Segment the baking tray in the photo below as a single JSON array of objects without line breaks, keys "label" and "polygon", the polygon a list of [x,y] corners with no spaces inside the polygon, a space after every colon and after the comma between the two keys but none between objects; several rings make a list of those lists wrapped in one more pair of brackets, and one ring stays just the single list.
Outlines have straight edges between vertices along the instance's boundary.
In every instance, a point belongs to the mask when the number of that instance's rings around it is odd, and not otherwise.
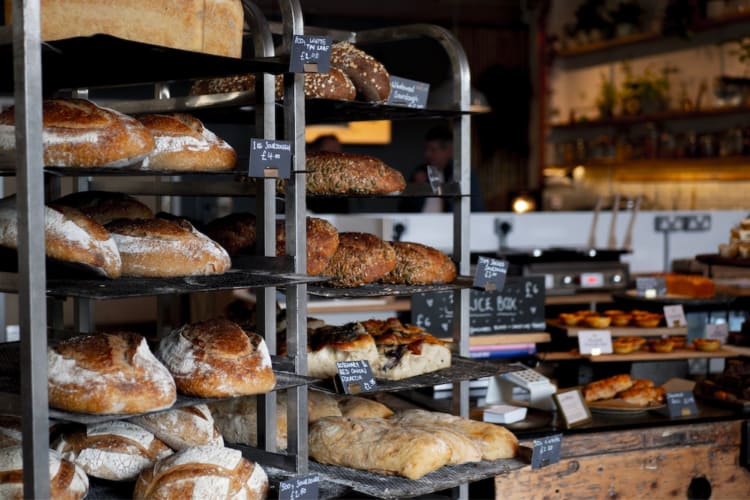
[{"label": "baking tray", "polygon": [[254,270],[233,269],[224,274],[218,275],[165,278],[139,278],[125,277],[112,280],[98,279],[50,279],[47,283],[47,294],[57,297],[73,297],[100,300],[171,294],[179,294],[248,288],[281,287],[319,282],[323,278],[292,274],[279,274]]},{"label": "baking tray", "polygon": [[408,296],[420,293],[429,293],[467,288],[472,287],[474,278],[469,276],[459,276],[454,282],[449,284],[427,285],[402,285],[374,283],[352,288],[340,288],[322,285],[312,285],[308,287],[308,293],[311,295],[330,298],[356,298],[390,296]]},{"label": "baking tray", "polygon": [[[395,392],[455,382],[499,375],[506,373],[520,370],[520,367],[504,363],[493,363],[485,361],[480,361],[453,355],[451,367],[425,374],[397,381],[377,380],[377,392]],[[329,381],[320,381],[313,384],[313,386],[331,392],[333,388]]]}]

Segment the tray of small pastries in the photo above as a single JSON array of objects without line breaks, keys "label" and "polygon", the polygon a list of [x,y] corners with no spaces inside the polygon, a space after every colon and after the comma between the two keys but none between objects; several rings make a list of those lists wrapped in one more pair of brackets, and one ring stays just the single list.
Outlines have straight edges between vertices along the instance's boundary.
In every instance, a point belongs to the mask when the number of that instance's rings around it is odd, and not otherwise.
[{"label": "tray of small pastries", "polygon": [[611,332],[612,337],[631,336],[654,336],[687,335],[687,326],[668,327],[664,323],[664,316],[659,313],[653,313],[641,310],[620,310],[610,309],[600,313],[595,311],[583,310],[560,314],[556,319],[547,320],[548,325],[555,329],[565,331],[569,337],[577,337],[579,332],[588,329],[605,329]]}]

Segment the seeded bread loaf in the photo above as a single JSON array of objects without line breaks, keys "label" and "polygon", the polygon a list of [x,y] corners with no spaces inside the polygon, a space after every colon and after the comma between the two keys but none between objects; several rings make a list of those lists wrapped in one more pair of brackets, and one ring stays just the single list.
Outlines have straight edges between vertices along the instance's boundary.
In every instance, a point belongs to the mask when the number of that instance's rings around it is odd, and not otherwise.
[{"label": "seeded bread loaf", "polygon": [[307,193],[317,195],[333,194],[352,195],[360,194],[369,195],[399,193],[405,189],[406,183],[402,174],[375,157],[364,155],[348,153],[320,152],[308,152],[306,158],[306,168],[308,172],[306,183]]},{"label": "seeded bread loaf", "polygon": [[387,283],[414,285],[423,285],[454,282],[456,275],[456,266],[448,256],[436,249],[422,244],[409,242],[390,242],[396,254],[396,267],[382,279]]},{"label": "seeded bread loaf", "polygon": [[[306,222],[306,246],[307,274],[312,275],[318,275],[322,273],[339,246],[339,239],[338,232],[334,226],[327,221],[323,219],[312,217],[307,217]],[[285,225],[283,221],[278,221],[276,228],[276,254],[283,257],[286,253]]]},{"label": "seeded bread loaf", "polygon": [[345,232],[339,234],[339,245],[336,251],[329,261],[322,274],[331,276],[330,284],[339,287],[354,287],[373,282],[379,280],[394,269],[396,262],[395,252],[390,244],[371,234],[365,233]]},{"label": "seeded bread loaf", "polygon": [[391,93],[390,75],[383,65],[373,57],[348,42],[339,42],[332,45],[331,66],[340,69],[351,79],[359,94],[367,101],[382,103],[387,101]]}]

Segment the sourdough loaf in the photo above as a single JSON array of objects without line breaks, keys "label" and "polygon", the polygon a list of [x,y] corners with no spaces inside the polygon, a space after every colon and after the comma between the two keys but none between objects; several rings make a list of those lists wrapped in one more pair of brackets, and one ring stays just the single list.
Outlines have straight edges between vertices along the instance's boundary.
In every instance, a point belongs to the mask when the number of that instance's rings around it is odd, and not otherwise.
[{"label": "sourdough loaf", "polygon": [[375,195],[399,193],[405,189],[406,183],[403,174],[387,165],[379,159],[372,156],[350,153],[342,153],[318,151],[311,151],[306,154],[306,168],[308,172],[306,182],[307,194],[319,195],[335,194],[348,195]]},{"label": "sourdough loaf", "polygon": [[[56,500],[80,500],[87,496],[89,486],[88,477],[82,469],[71,462],[60,457],[59,453],[53,450],[49,450],[49,461],[50,493],[52,498]],[[24,498],[23,483],[23,470],[22,449],[20,445],[0,449],[0,498],[7,499],[20,500]]]},{"label": "sourdough loaf", "polygon": [[148,206],[128,194],[100,191],[81,191],[56,199],[52,204],[56,206],[64,206],[76,209],[100,224],[105,225],[114,220],[124,218],[129,219],[150,218],[154,216],[153,212]]},{"label": "sourdough loaf", "polygon": [[234,213],[214,220],[207,224],[205,231],[206,235],[218,243],[231,255],[235,255],[241,252],[249,251],[255,247],[257,235],[256,222],[255,215],[248,213]]},{"label": "sourdough loaf", "polygon": [[162,412],[148,414],[132,418],[130,421],[153,433],[155,437],[162,441],[175,450],[180,450],[194,446],[208,445],[213,446],[223,446],[224,442],[208,407],[203,404],[194,406],[178,408]]},{"label": "sourdough loaf", "polygon": [[344,287],[354,287],[374,282],[380,279],[394,269],[396,261],[395,253],[390,244],[371,234],[352,232],[339,233],[339,245],[336,251],[330,259],[322,274],[332,277],[329,281],[332,286]]},{"label": "sourdough loaf", "polygon": [[[339,239],[338,232],[334,226],[329,222],[323,219],[312,217],[307,217],[306,222],[306,246],[307,274],[312,275],[318,275],[322,273],[339,246]],[[285,226],[283,221],[278,221],[276,227],[276,255],[281,256],[286,255],[286,249]]]}]

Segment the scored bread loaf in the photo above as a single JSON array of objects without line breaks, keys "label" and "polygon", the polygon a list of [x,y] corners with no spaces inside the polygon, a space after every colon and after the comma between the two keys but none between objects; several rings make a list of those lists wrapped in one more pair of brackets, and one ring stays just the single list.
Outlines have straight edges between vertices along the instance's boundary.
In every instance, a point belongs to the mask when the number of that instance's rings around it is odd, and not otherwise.
[{"label": "scored bread loaf", "polygon": [[7,415],[0,415],[0,448],[4,448],[9,446],[20,445],[22,441],[22,433],[21,420],[19,417]]},{"label": "scored bread loaf", "polygon": [[307,194],[318,195],[338,194],[345,195],[375,195],[400,193],[405,189],[406,183],[402,173],[389,166],[379,159],[372,156],[350,153],[341,153],[322,151],[311,151],[306,154],[306,168],[308,172],[306,182]]},{"label": "scored bread loaf", "polygon": [[451,456],[451,450],[445,442],[428,432],[405,426],[389,419],[352,419],[344,417],[326,417],[312,424],[309,433],[309,449],[311,458],[319,462],[386,474],[396,474],[415,480],[447,464]]},{"label": "scored bread loaf", "polygon": [[[307,274],[312,275],[318,275],[322,273],[331,258],[337,250],[339,243],[339,239],[338,232],[332,224],[326,220],[314,217],[306,217],[306,258],[307,262],[306,266]],[[283,221],[278,221],[276,227],[276,255],[281,256],[286,255],[286,248],[285,227]]]},{"label": "scored bread loaf", "polygon": [[147,414],[130,419],[131,422],[140,426],[151,432],[159,439],[175,450],[180,450],[194,446],[206,445],[217,446],[223,446],[224,442],[207,405],[201,404],[193,406],[174,409],[163,412]]},{"label": "scored bread loaf", "polygon": [[186,325],[172,332],[161,340],[157,354],[173,375],[178,390],[184,394],[201,397],[224,397],[257,394],[269,392],[275,386],[275,376],[272,368],[270,356],[264,340],[258,335],[252,332],[247,332],[231,321],[221,318]]},{"label": "scored bread loaf", "polygon": [[[89,101],[80,99],[52,99],[43,101],[43,132],[44,162],[47,166],[70,167],[122,167],[141,160],[152,151],[155,145],[152,135],[135,119],[112,110],[100,107]],[[15,149],[15,131],[14,106],[0,113],[0,151],[11,151]]]},{"label": "scored bread loaf", "polygon": [[374,341],[360,323],[350,323],[342,326],[325,325],[309,333],[308,338],[308,375],[312,377],[325,378],[334,376],[337,372],[336,361],[345,361],[366,360],[373,366],[377,360],[378,352]]},{"label": "scored bread loaf", "polygon": [[134,500],[147,499],[172,500],[195,499],[227,499],[260,500],[265,498],[268,490],[268,478],[261,466],[244,458],[239,450],[214,446],[198,446],[183,450],[158,462],[152,467],[145,470],[138,478],[133,496]]},{"label": "scored bread loaf", "polygon": [[367,101],[382,103],[387,101],[391,92],[390,76],[384,65],[370,55],[348,42],[333,43],[331,54],[331,66],[340,69],[351,79],[359,94]]},{"label": "scored bread loaf", "polygon": [[130,219],[150,218],[154,216],[153,212],[148,206],[131,196],[121,193],[98,191],[82,191],[67,195],[54,201],[52,205],[70,207],[80,211],[100,224],[105,225],[114,220],[123,218]]},{"label": "scored bread loaf", "polygon": [[[45,253],[50,258],[69,263],[81,265],[99,275],[111,278],[120,277],[122,270],[121,257],[114,240],[104,227],[74,208],[59,206],[48,206],[44,208],[45,220]],[[14,197],[9,197],[0,201],[0,246],[17,250],[18,226],[18,215]]]},{"label": "scored bread loaf", "polygon": [[159,410],[170,407],[176,400],[175,383],[167,370],[152,354],[144,338],[138,334],[126,332],[118,332],[74,337],[48,349],[48,373],[49,405],[64,410],[96,414],[128,414]]},{"label": "scored bread loaf", "polygon": [[[55,450],[49,450],[50,497],[56,500],[81,500],[88,494],[89,486],[89,480],[84,470],[71,462],[62,458]],[[22,447],[18,445],[0,449],[0,498],[7,499],[20,500],[24,498],[23,479],[23,470]]]},{"label": "scored bread loaf", "polygon": [[117,245],[122,262],[122,276],[153,277],[160,277],[223,274],[231,267],[230,257],[221,246],[197,230],[186,220],[168,220],[161,218],[151,219],[118,219],[106,225]]},{"label": "scored bread loaf", "polygon": [[380,279],[394,269],[396,260],[394,251],[390,244],[371,234],[352,232],[339,233],[339,245],[336,251],[330,259],[322,274],[332,277],[328,283],[333,286],[342,287],[354,287],[374,282]]},{"label": "scored bread loaf", "polygon": [[[316,98],[340,100],[355,100],[356,90],[350,78],[341,70],[332,67],[328,73],[304,73],[304,94],[306,98]],[[239,75],[202,80],[197,80],[191,88],[190,95],[200,95],[236,92],[255,92],[256,79],[254,74]],[[274,83],[275,96],[278,100],[284,97],[283,75],[276,75]]]},{"label": "scored bread loaf", "polygon": [[62,435],[53,446],[64,458],[77,464],[90,476],[113,481],[121,481],[134,480],[142,470],[153,465],[156,461],[172,454],[172,450],[149,431],[135,424],[124,421],[114,421],[85,426],[85,429]]},{"label": "scored bread loaf", "polygon": [[354,396],[346,396],[338,398],[338,406],[342,415],[351,418],[387,418],[395,414],[392,410],[382,403],[367,398]]},{"label": "scored bread loaf", "polygon": [[236,164],[237,156],[233,148],[227,143],[205,127],[201,121],[191,115],[179,113],[169,115],[163,114],[152,114],[139,116],[138,120],[149,130],[154,137],[156,147],[142,163],[142,168],[152,170],[209,171],[232,170]]},{"label": "scored bread loaf", "polygon": [[465,435],[477,444],[481,450],[483,459],[488,460],[506,459],[515,457],[518,450],[518,440],[511,432],[499,425],[467,419],[449,414],[422,410],[406,410],[395,415],[390,419],[405,425],[410,425],[414,424],[424,426],[446,428]]},{"label": "scored bread loaf", "polygon": [[424,285],[444,283],[452,283],[456,277],[456,267],[454,263],[448,256],[436,249],[422,244],[409,242],[399,242],[393,241],[391,245],[395,251],[396,259],[395,268],[383,278],[383,282],[387,283],[413,285]]}]

